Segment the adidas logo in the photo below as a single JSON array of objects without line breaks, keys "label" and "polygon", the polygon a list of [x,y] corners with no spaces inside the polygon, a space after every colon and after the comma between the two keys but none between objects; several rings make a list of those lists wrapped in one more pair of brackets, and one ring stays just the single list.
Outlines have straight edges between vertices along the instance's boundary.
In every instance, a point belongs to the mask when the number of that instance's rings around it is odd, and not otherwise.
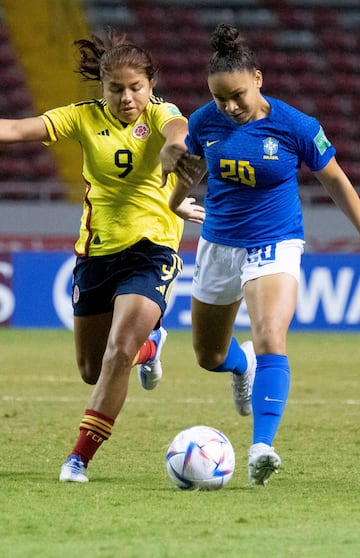
[{"label": "adidas logo", "polygon": [[111,135],[110,134],[108,129],[104,129],[106,130],[103,130],[99,132],[97,132],[97,135],[107,136]]},{"label": "adidas logo", "polygon": [[155,289],[159,291],[163,296],[165,293],[166,286],[164,285],[160,286],[155,287]]}]

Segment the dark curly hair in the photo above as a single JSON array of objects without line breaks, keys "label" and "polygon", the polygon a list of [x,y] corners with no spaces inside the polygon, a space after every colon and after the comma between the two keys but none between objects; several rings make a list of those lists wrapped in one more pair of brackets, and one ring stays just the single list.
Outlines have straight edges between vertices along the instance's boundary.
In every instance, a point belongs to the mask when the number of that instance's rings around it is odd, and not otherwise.
[{"label": "dark curly hair", "polygon": [[208,73],[212,74],[220,72],[247,71],[252,72],[258,68],[257,60],[255,55],[246,44],[245,39],[241,36],[239,31],[236,27],[229,24],[219,24],[215,29],[211,38],[211,46],[215,52],[210,61],[208,67]]},{"label": "dark curly hair", "polygon": [[110,73],[116,68],[122,66],[134,68],[143,72],[149,80],[155,78],[158,72],[150,54],[130,41],[125,34],[109,26],[106,31],[106,35],[104,39],[94,35],[91,36],[91,40],[87,39],[82,39],[74,41],[74,45],[78,47],[79,55],[78,67],[75,71],[83,76],[84,80],[94,80],[101,81],[105,75]]}]

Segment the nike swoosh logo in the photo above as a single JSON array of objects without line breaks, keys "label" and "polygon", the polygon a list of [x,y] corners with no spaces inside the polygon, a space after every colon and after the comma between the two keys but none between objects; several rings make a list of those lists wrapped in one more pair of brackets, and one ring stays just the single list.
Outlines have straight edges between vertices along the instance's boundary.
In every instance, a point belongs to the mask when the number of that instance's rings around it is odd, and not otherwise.
[{"label": "nike swoosh logo", "polygon": [[273,398],[268,397],[270,396],[265,396],[264,400],[266,401],[273,402],[282,402],[284,401],[279,399]]},{"label": "nike swoosh logo", "polygon": [[274,263],[274,260],[269,260],[271,261],[259,261],[258,263],[258,267],[261,267]]},{"label": "nike swoosh logo", "polygon": [[206,141],[206,147],[209,147],[213,145],[214,144],[218,143],[221,140],[216,140],[212,141]]}]

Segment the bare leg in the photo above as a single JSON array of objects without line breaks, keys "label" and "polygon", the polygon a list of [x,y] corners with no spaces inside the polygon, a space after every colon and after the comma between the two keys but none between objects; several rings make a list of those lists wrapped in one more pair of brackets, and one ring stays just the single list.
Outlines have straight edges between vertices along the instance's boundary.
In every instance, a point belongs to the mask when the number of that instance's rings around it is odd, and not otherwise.
[{"label": "bare leg", "polygon": [[106,347],[111,325],[112,317],[112,313],[108,313],[86,317],[74,317],[74,333],[76,356],[78,366],[82,379],[89,384],[95,384],[98,380],[102,366],[102,362]]},{"label": "bare leg", "polygon": [[[130,294],[116,297],[111,325],[105,350],[103,351],[104,334],[109,316],[104,315],[89,321],[78,321],[77,336],[77,349],[84,361],[90,361],[94,369],[92,379],[96,379],[96,367],[102,359],[101,371],[90,402],[80,423],[80,432],[76,442],[67,460],[62,466],[60,474],[60,481],[87,482],[86,470],[88,461],[92,459],[94,455],[101,445],[111,434],[113,424],[125,401],[128,389],[129,376],[135,356],[159,319],[161,313],[157,304],[143,296]],[[79,340],[84,341],[86,332],[94,331],[89,325],[94,326],[97,322],[103,325],[102,334],[97,338],[97,347],[91,347],[92,341],[90,336],[88,342],[90,349],[88,353]]]},{"label": "bare leg", "polygon": [[199,365],[208,370],[212,370],[224,362],[230,343],[233,333],[233,328],[236,316],[240,305],[240,301],[224,306],[214,305],[203,303],[194,298],[192,300],[192,326],[193,344],[195,352]]},{"label": "bare leg", "polygon": [[264,354],[268,353],[281,354],[286,354],[286,340],[287,332],[295,310],[296,304],[298,283],[292,275],[285,273],[281,273],[262,277],[248,282],[244,288],[244,292],[251,323],[253,341],[256,354]]},{"label": "bare leg", "polygon": [[124,403],[128,389],[129,376],[134,358],[140,347],[145,341],[160,317],[160,310],[157,304],[144,296],[133,295],[121,295],[116,298],[112,323],[107,344],[103,358],[101,372],[92,397],[90,405],[92,409],[114,419],[116,418]]},{"label": "bare leg", "polygon": [[248,282],[245,286],[245,295],[252,326],[253,340],[257,355],[257,366],[252,396],[253,420],[253,442],[249,450],[248,473],[250,484],[265,484],[272,473],[277,472],[281,464],[281,459],[275,452],[272,444],[282,418],[285,408],[290,385],[290,368],[286,354],[286,340],[288,328],[295,310],[297,290],[297,282],[292,275],[283,273],[266,276]]}]

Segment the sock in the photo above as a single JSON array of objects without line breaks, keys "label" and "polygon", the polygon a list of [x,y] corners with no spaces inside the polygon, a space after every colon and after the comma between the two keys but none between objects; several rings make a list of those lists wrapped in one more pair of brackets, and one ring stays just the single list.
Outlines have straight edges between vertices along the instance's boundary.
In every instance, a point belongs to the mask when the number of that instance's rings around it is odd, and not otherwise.
[{"label": "sock", "polygon": [[257,366],[253,388],[252,397],[253,419],[254,428],[253,435],[253,443],[264,443],[271,446],[284,412],[290,385],[290,370],[288,360],[286,355],[269,354],[257,355]]},{"label": "sock", "polygon": [[247,369],[248,364],[247,359],[245,353],[238,343],[234,336],[232,337],[230,345],[224,362],[212,371],[217,372],[232,372],[236,374],[243,374]]},{"label": "sock", "polygon": [[132,366],[145,363],[155,357],[157,346],[155,342],[148,339],[147,339],[136,355],[133,361]]},{"label": "sock", "polygon": [[80,433],[71,453],[78,455],[82,458],[85,466],[87,465],[88,461],[92,459],[96,451],[98,450],[102,443],[110,437],[114,420],[96,411],[89,409],[87,409],[81,422],[80,423]]}]

